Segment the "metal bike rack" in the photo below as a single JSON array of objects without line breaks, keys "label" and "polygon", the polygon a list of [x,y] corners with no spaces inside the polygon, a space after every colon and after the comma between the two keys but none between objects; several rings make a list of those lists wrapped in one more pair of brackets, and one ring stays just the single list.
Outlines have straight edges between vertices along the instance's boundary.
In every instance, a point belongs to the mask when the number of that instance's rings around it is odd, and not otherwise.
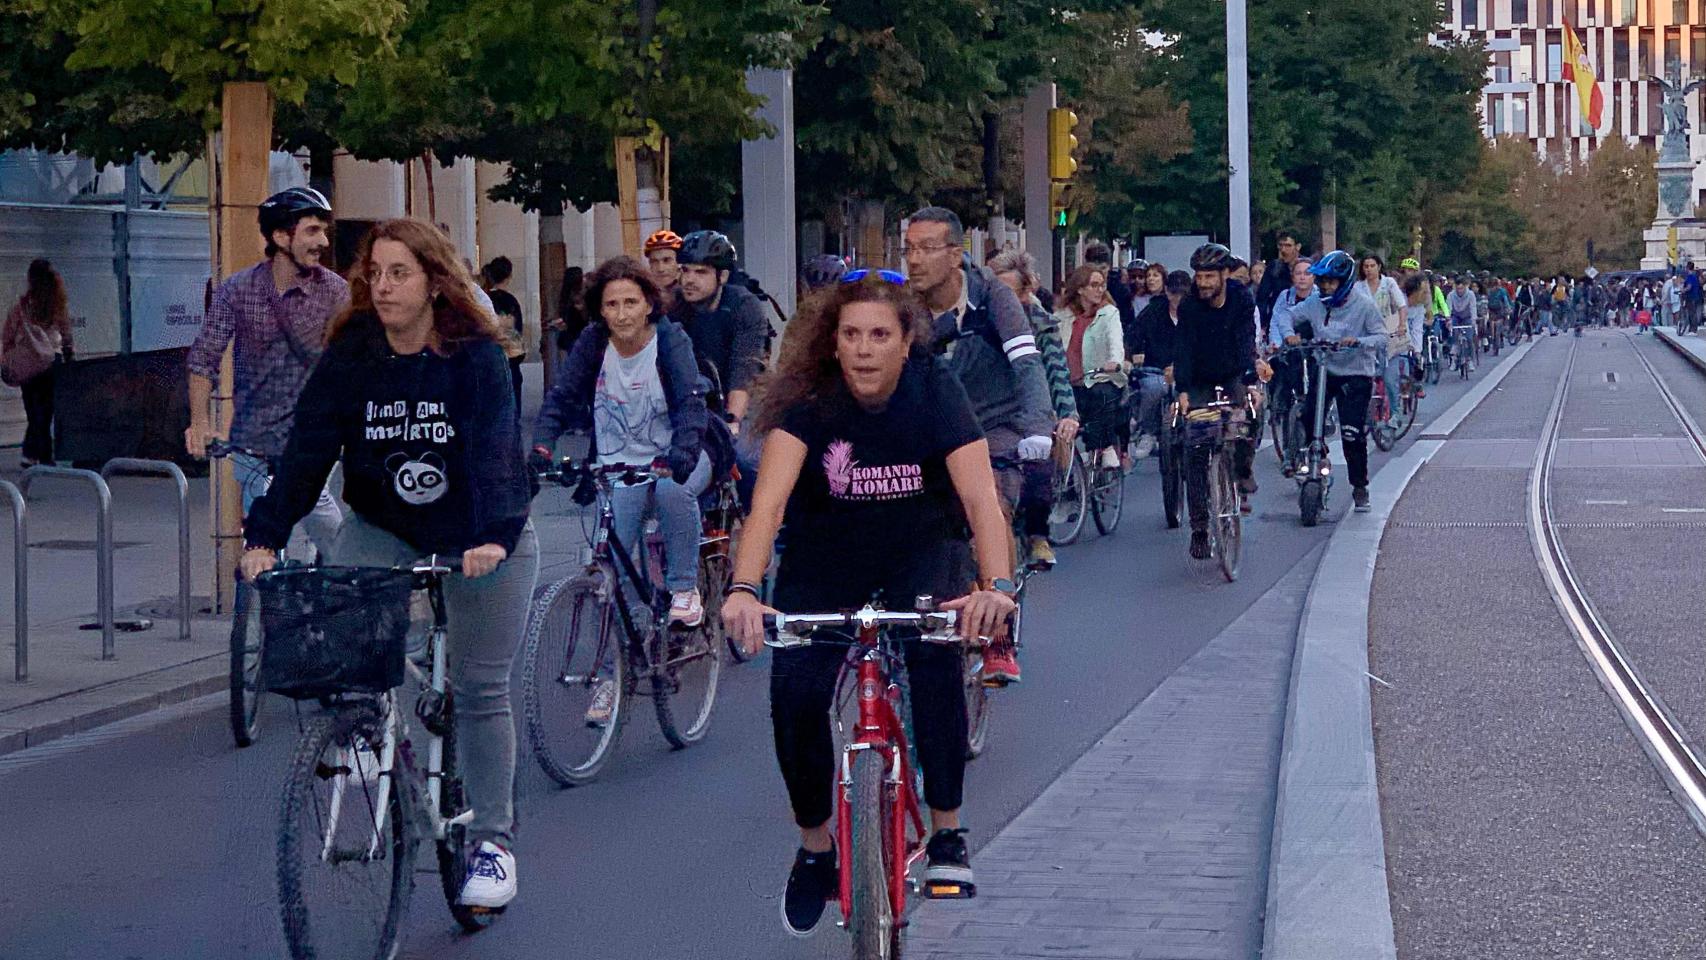
[{"label": "metal bike rack", "polygon": [[190,548],[190,533],[187,479],[179,467],[170,461],[129,458],[114,458],[103,465],[99,475],[104,481],[115,475],[128,476],[158,476],[173,480],[177,495],[179,585],[178,590],[179,640],[191,640],[190,619],[191,615],[190,598],[191,567]]},{"label": "metal bike rack", "polygon": [[14,543],[15,664],[15,681],[28,680],[28,617],[27,594],[28,585],[26,503],[17,485],[0,479],[0,488],[9,502],[13,519]]},{"label": "metal bike rack", "polygon": [[116,659],[114,648],[113,575],[113,549],[111,539],[111,498],[109,486],[99,473],[90,470],[44,465],[36,465],[25,470],[19,483],[19,494],[26,497],[34,481],[40,478],[63,478],[85,481],[95,488],[98,500],[96,551],[97,555],[97,601],[99,626],[102,633],[102,660]]}]

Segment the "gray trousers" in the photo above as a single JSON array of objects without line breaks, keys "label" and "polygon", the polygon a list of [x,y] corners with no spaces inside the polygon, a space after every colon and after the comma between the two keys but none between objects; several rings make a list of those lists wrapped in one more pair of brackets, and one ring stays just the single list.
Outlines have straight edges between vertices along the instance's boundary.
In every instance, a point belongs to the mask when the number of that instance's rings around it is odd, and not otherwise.
[{"label": "gray trousers", "polygon": [[[475,814],[468,831],[472,841],[492,840],[508,848],[511,844],[514,822],[515,732],[510,699],[510,669],[524,630],[539,567],[537,538],[530,520],[511,555],[492,573],[476,580],[453,574],[443,584],[447,616],[447,666],[454,701],[458,761],[467,799]],[[331,551],[332,562],[339,565],[390,566],[420,560],[420,551],[354,513],[344,520]]]},{"label": "gray trousers", "polygon": [[[293,533],[298,531],[306,536],[321,557],[328,555],[343,519],[341,507],[331,492],[331,476],[321,490],[316,506],[297,525]],[[255,502],[270,489],[271,475],[267,463],[247,454],[233,453],[231,457],[235,476],[241,492],[243,513],[246,518]]]},{"label": "gray trousers", "polygon": [[[655,491],[655,513],[663,543],[665,588],[673,593],[693,590],[698,582],[699,545],[702,530],[698,497],[709,487],[711,467],[707,454],[702,451],[691,475],[682,483],[673,478],[658,479],[653,486],[617,486],[613,492],[612,503],[616,536],[625,547],[637,553],[639,570],[645,570],[645,552],[639,548],[647,506]],[[706,603],[720,602],[722,598],[703,598]]]}]

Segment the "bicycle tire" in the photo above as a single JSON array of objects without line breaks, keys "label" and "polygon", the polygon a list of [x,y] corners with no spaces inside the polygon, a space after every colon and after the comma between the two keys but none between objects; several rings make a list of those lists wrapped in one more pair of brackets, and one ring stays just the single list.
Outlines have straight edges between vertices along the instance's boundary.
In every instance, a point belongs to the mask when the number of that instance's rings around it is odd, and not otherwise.
[{"label": "bicycle tire", "polygon": [[982,681],[982,653],[967,650],[962,659],[965,692],[966,698],[967,734],[966,760],[971,761],[981,756],[987,744],[991,703],[989,690]]},{"label": "bicycle tire", "polygon": [[1384,399],[1384,383],[1383,378],[1376,376],[1370,398],[1366,422],[1368,426],[1367,433],[1374,440],[1376,447],[1382,451],[1390,451],[1395,438],[1390,435],[1389,422],[1390,414]]},{"label": "bicycle tire", "polygon": [[1429,364],[1425,373],[1426,382],[1437,385],[1441,382],[1443,371],[1443,364],[1440,358],[1436,357],[1435,361]]},{"label": "bicycle tire", "polygon": [[1092,518],[1099,533],[1104,536],[1112,534],[1117,528],[1123,511],[1124,473],[1120,468],[1098,467],[1093,476],[1091,505],[1092,509]]},{"label": "bicycle tire", "polygon": [[1057,493],[1049,515],[1049,539],[1054,546],[1066,546],[1078,541],[1090,510],[1089,480],[1082,456],[1076,450],[1064,472],[1064,484],[1057,475]]},{"label": "bicycle tire", "polygon": [[1214,453],[1213,480],[1211,487],[1215,528],[1214,542],[1216,558],[1224,578],[1229,582],[1236,581],[1241,551],[1241,516],[1240,499],[1229,458],[1225,450]]},{"label": "bicycle tire", "polygon": [[1393,410],[1388,420],[1394,429],[1393,446],[1405,436],[1415,423],[1417,408],[1416,388],[1417,380],[1407,376],[1400,376],[1397,408]]},{"label": "bicycle tire", "polygon": [[252,745],[258,736],[261,707],[265,694],[260,671],[260,661],[264,640],[260,623],[258,598],[254,596],[254,586],[240,581],[237,585],[236,602],[230,639],[228,687],[228,706],[229,720],[236,748],[242,749]]},{"label": "bicycle tire", "polygon": [[[660,730],[673,749],[683,749],[702,740],[708,731],[721,671],[721,651],[726,645],[723,637],[706,629],[710,616],[707,610],[705,620],[698,628],[679,632],[668,629],[657,631],[651,642],[653,650],[652,698]],[[697,675],[705,671],[702,693],[696,691],[686,679]],[[677,719],[678,706],[689,706],[685,725]]]},{"label": "bicycle tire", "polygon": [[[322,763],[326,749],[348,743],[365,732],[370,739],[380,720],[371,708],[341,708],[312,721],[300,737],[289,767],[281,802],[276,867],[281,921],[289,955],[295,960],[327,960],[344,957],[392,960],[397,955],[413,885],[416,836],[411,826],[412,806],[408,779],[392,776],[387,807],[390,841],[385,847],[389,855],[389,896],[371,950],[327,949],[316,941],[306,898],[308,891],[302,869],[311,863],[322,864],[323,834],[317,830],[307,837],[308,821],[298,822],[301,815],[312,811],[315,823],[323,824],[315,788],[339,776],[337,763]],[[349,898],[340,896],[335,901],[345,905]]]},{"label": "bicycle tire", "polygon": [[[600,576],[580,575],[550,585],[541,592],[529,616],[524,651],[522,690],[524,724],[531,749],[544,774],[566,788],[593,781],[613,754],[624,724],[629,690],[628,666],[622,631]],[[560,680],[574,676],[570,671],[588,625],[595,631],[583,663],[592,669],[591,677],[608,668],[615,691],[611,718],[601,727],[588,728],[601,731],[585,751],[556,744],[546,724],[554,718],[545,702],[547,689],[564,685]],[[560,677],[548,674],[557,664],[563,665]],[[575,680],[571,685],[587,686],[584,680]],[[577,704],[570,702],[565,709],[572,712]]]},{"label": "bicycle tire", "polygon": [[1164,515],[1169,527],[1177,526],[1180,520],[1182,504],[1184,457],[1183,445],[1176,430],[1168,428],[1167,437],[1162,440],[1160,466],[1162,485]]},{"label": "bicycle tire", "polygon": [[1320,480],[1307,480],[1299,487],[1299,503],[1302,526],[1311,527],[1318,525],[1323,506],[1324,494]]},{"label": "bicycle tire", "polygon": [[853,960],[893,960],[898,954],[899,929],[889,894],[889,824],[886,776],[887,770],[883,753],[875,750],[860,750],[853,753],[852,768],[853,794],[851,805],[851,905],[848,927],[853,936]]},{"label": "bicycle tire", "polygon": [[[447,825],[445,838],[435,841],[436,857],[442,890],[449,911],[465,932],[474,933],[486,929],[503,909],[491,910],[463,905],[458,902],[473,845],[469,840],[465,825]],[[464,787],[458,771],[454,724],[442,739],[441,785],[439,815],[448,821],[461,813],[466,802]]]}]

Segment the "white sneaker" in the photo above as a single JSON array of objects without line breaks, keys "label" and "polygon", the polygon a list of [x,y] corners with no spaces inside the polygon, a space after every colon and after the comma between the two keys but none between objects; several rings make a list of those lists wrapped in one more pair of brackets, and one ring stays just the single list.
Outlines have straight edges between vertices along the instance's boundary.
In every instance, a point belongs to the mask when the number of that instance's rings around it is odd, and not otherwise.
[{"label": "white sneaker", "polygon": [[1134,455],[1138,460],[1150,457],[1155,451],[1157,444],[1156,438],[1148,434],[1142,434],[1136,442]]},{"label": "white sneaker", "polygon": [[600,682],[594,691],[592,700],[585,714],[585,725],[591,728],[600,729],[609,724],[612,717],[616,695],[615,681],[605,680]]},{"label": "white sneaker", "polygon": [[517,890],[515,858],[509,851],[488,840],[480,844],[472,857],[459,899],[461,905],[491,909],[502,909],[515,897]]},{"label": "white sneaker", "polygon": [[691,628],[699,626],[705,616],[700,592],[695,588],[690,590],[674,592],[669,612],[669,617],[672,623]]},{"label": "white sneaker", "polygon": [[1121,467],[1121,463],[1118,454],[1114,448],[1110,447],[1103,449],[1100,454],[1099,464],[1102,468],[1111,469],[1117,469]]}]

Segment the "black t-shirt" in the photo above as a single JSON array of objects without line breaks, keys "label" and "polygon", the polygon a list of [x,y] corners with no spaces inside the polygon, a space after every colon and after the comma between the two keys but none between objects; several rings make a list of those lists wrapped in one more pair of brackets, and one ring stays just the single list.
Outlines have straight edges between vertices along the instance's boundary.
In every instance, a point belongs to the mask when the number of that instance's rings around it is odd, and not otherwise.
[{"label": "black t-shirt", "polygon": [[780,429],[807,444],[807,455],[784,515],[787,531],[774,597],[783,612],[823,612],[857,608],[877,595],[888,610],[910,610],[918,593],[946,599],[965,594],[973,575],[966,519],[946,466],[946,455],[984,436],[963,388],[940,359],[909,361],[888,407],[877,414],[863,410],[843,389],[826,399],[798,408],[785,417]]},{"label": "black t-shirt", "polygon": [[502,318],[507,318],[517,333],[521,333],[524,329],[522,309],[518,299],[508,290],[490,290],[488,294],[492,301],[495,312]]}]

